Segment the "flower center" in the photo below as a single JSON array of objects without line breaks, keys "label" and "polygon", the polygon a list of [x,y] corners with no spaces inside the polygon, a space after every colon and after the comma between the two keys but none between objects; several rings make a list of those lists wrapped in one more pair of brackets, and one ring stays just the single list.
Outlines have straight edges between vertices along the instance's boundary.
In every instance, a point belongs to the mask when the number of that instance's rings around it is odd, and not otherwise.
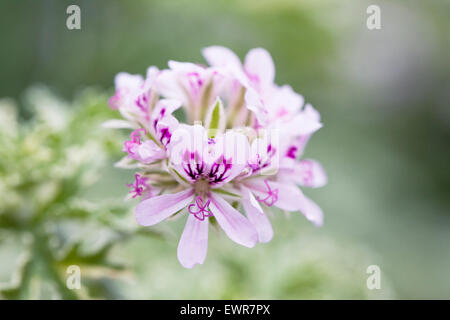
[{"label": "flower center", "polygon": [[209,191],[210,186],[209,185],[209,180],[203,178],[199,178],[194,184],[194,189],[196,194],[202,196],[206,196],[206,195]]}]

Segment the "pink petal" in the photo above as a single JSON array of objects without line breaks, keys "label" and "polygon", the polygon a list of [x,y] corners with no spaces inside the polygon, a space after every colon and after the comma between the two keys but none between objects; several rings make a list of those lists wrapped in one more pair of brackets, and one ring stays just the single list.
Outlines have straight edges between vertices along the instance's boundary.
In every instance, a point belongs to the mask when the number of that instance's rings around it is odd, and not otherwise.
[{"label": "pink petal", "polygon": [[211,200],[210,208],[214,215],[218,223],[230,239],[241,245],[252,248],[258,241],[258,236],[257,232],[251,223],[239,212],[235,209],[226,201],[221,197],[213,193],[208,196]]},{"label": "pink petal", "polygon": [[157,77],[160,72],[158,68],[155,66],[151,66],[147,68],[146,74],[147,80],[151,83],[149,84],[153,84],[153,83]]},{"label": "pink petal", "polygon": [[139,75],[135,75],[124,72],[119,72],[115,77],[115,85],[116,89],[136,89],[140,87],[144,82],[143,76]]},{"label": "pink petal", "polygon": [[196,264],[203,264],[207,254],[208,240],[208,219],[201,221],[196,218],[191,214],[189,214],[184,230],[180,239],[177,251],[178,258],[182,266],[186,268],[192,268]]},{"label": "pink petal", "polygon": [[[190,164],[194,167],[202,162],[208,163],[208,140],[207,133],[203,126],[196,124],[192,126],[181,124],[172,134],[171,142],[169,146],[170,152],[170,162],[172,167],[187,181],[194,182],[191,176],[185,171],[186,165]],[[186,154],[190,154],[192,153],[196,155],[195,159],[186,158]]]},{"label": "pink petal", "polygon": [[194,190],[188,189],[174,194],[166,194],[154,197],[143,201],[139,203],[135,210],[136,221],[143,226],[150,226],[158,223],[180,210],[186,207],[193,199]]},{"label": "pink petal", "polygon": [[173,70],[183,72],[201,72],[206,69],[196,64],[189,62],[183,62],[171,60],[169,60],[168,65],[171,70]]},{"label": "pink petal", "polygon": [[297,93],[288,85],[284,85],[280,87],[274,87],[268,94],[269,104],[273,106],[270,110],[273,117],[280,118],[284,116],[291,117],[296,114],[300,111],[304,103],[304,99],[301,95]]},{"label": "pink petal", "polygon": [[317,121],[320,121],[321,117],[320,118],[320,113],[310,104],[306,104],[303,112],[310,118]]},{"label": "pink petal", "polygon": [[[295,185],[291,183],[283,183],[272,181],[268,181],[269,185],[272,190],[278,190],[278,198],[274,205],[279,208],[288,211],[295,211],[299,210],[299,200],[303,198],[303,194],[299,188]],[[253,179],[246,182],[246,186],[252,190],[256,194],[258,198],[263,199],[267,197],[267,187],[264,182],[264,179]]]},{"label": "pink petal", "polygon": [[[292,161],[291,167],[280,168],[278,174],[286,181],[292,181],[302,186],[308,187],[315,188],[321,187],[327,184],[327,176],[324,169],[320,163],[314,160],[308,159],[304,159],[299,161]],[[284,163],[289,163],[288,161],[284,161]]]},{"label": "pink petal", "polygon": [[313,133],[318,130],[323,126],[321,122],[310,115],[304,112],[302,112],[295,116],[289,123],[286,128],[289,133],[293,136],[308,135]]},{"label": "pink petal", "polygon": [[247,216],[249,220],[257,230],[259,242],[265,243],[270,241],[273,236],[273,230],[271,224],[269,220],[263,211],[260,205],[253,195],[250,190],[244,187],[240,187],[243,193],[243,198],[242,203]]},{"label": "pink petal", "polygon": [[[160,118],[163,116],[169,115],[171,114],[180,107],[181,107],[182,103],[181,101],[174,99],[163,99],[158,101],[152,114],[152,118],[157,119],[155,118]],[[161,117],[161,112],[164,108],[164,112],[165,111]]]},{"label": "pink petal", "polygon": [[231,65],[237,67],[242,67],[240,60],[236,55],[236,54],[229,49],[225,47],[219,46],[211,46],[203,49],[202,53],[205,59],[211,66],[216,67],[222,67]]},{"label": "pink petal", "polygon": [[239,132],[227,131],[226,133],[216,138],[215,143],[211,149],[211,153],[210,155],[213,160],[223,157],[228,160],[230,160],[232,165],[230,169],[227,173],[223,181],[213,187],[219,187],[230,181],[238,175],[242,173],[243,170],[247,165],[250,154],[250,148],[247,137]]},{"label": "pink petal", "polygon": [[251,88],[247,88],[244,98],[246,103],[247,108],[254,113],[260,125],[265,126],[268,122],[269,121],[268,116],[268,111],[261,97],[257,92],[257,91]]},{"label": "pink petal", "polygon": [[166,157],[166,152],[162,149],[155,143],[151,140],[148,140],[136,147],[135,154],[131,156],[131,157],[144,163],[150,163],[154,161],[162,159]]},{"label": "pink petal", "polygon": [[303,200],[302,198],[299,202],[300,206],[299,210],[303,213],[304,216],[316,226],[322,226],[323,224],[323,213],[320,207],[314,202],[310,199],[303,195]]},{"label": "pink petal", "polygon": [[[303,215],[317,226],[321,226],[323,222],[323,215],[322,211],[318,205],[304,195],[302,191],[295,185],[291,183],[269,181],[269,184],[272,190],[278,189],[278,199],[273,205],[285,211],[301,211]],[[253,179],[255,180],[250,180],[245,183],[248,188],[259,197],[263,199],[267,196],[266,192],[267,188],[264,183],[264,179]]]},{"label": "pink petal", "polygon": [[273,61],[271,55],[264,49],[260,48],[256,48],[249,51],[245,58],[244,68],[247,74],[257,78],[259,83],[265,86],[273,84],[275,75],[275,69]]},{"label": "pink petal", "polygon": [[178,76],[176,72],[172,70],[162,70],[158,75],[155,80],[155,86],[160,95],[170,99],[176,99],[180,101],[186,106],[189,102],[186,96],[186,94],[181,87],[178,80]]}]

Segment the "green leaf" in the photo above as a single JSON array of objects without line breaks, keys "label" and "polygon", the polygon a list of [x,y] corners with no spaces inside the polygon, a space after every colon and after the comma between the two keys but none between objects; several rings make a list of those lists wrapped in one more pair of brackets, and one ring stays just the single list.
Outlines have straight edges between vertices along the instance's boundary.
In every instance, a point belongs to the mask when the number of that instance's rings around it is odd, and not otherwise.
[{"label": "green leaf", "polygon": [[48,225],[51,236],[51,240],[50,242],[53,255],[58,260],[65,258],[70,251],[75,247],[77,248],[77,252],[80,257],[83,257],[95,255],[106,247],[118,240],[120,236],[117,232],[94,221],[85,221],[78,219],[68,219]]},{"label": "green leaf", "polygon": [[0,291],[5,290],[10,290],[18,288],[22,281],[24,268],[29,261],[31,256],[30,248],[32,241],[30,234],[22,233],[17,233],[6,231],[0,231]]}]

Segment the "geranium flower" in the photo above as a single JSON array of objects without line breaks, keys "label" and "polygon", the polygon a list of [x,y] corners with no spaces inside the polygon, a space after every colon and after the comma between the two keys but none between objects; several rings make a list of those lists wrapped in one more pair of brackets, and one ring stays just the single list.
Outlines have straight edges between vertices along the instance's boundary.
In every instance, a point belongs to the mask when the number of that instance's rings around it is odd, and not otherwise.
[{"label": "geranium flower", "polygon": [[148,68],[145,80],[141,75],[134,75],[123,72],[116,75],[115,82],[116,92],[109,100],[109,104],[111,108],[119,110],[124,118],[131,122],[130,126],[134,127],[147,124],[153,107],[157,103],[158,95],[155,91],[154,86],[155,80],[160,71],[154,66]]},{"label": "geranium flower", "polygon": [[208,228],[209,218],[213,217],[231,240],[246,247],[253,247],[258,240],[256,231],[252,224],[238,211],[234,208],[221,196],[220,189],[240,174],[245,166],[248,149],[247,138],[239,133],[229,132],[213,139],[208,137],[205,129],[200,125],[189,126],[183,125],[174,132],[174,142],[172,148],[170,162],[171,169],[174,175],[180,182],[181,191],[175,193],[162,195],[142,201],[136,208],[136,219],[141,225],[148,226],[156,224],[187,207],[189,213],[185,227],[178,246],[178,259],[183,266],[189,268],[204,262],[207,250]]},{"label": "geranium flower", "polygon": [[168,61],[169,69],[161,71],[157,78],[156,85],[158,91],[163,96],[181,101],[187,112],[188,119],[192,122],[204,119],[206,108],[211,105],[216,98],[221,88],[221,82],[224,78],[216,68],[207,68],[203,66],[186,62]]},{"label": "geranium flower", "polygon": [[[300,158],[311,135],[322,127],[319,113],[288,85],[279,86],[274,82],[275,70],[272,58],[266,50],[259,48],[250,50],[243,63],[230,49],[214,46],[203,49],[203,54],[210,67],[187,62],[169,61],[169,69],[159,71],[156,67],[149,68],[146,77],[121,73],[116,76],[116,93],[110,100],[110,107],[119,110],[126,120],[110,120],[105,126],[134,129],[122,147],[127,156],[119,162],[117,166],[139,168],[140,172],[135,174],[135,182],[127,185],[130,189],[128,198],[137,198],[141,200],[135,211],[137,222],[144,226],[151,226],[171,217],[187,214],[186,224],[178,245],[178,259],[185,268],[204,263],[207,252],[209,223],[217,223],[232,241],[250,248],[258,242],[269,242],[275,233],[265,212],[273,206],[288,212],[300,211],[318,227],[323,224],[323,213],[319,206],[303,194],[299,187],[321,187],[327,183],[326,173],[318,161]],[[172,113],[180,107],[184,108],[188,124],[180,124]]]},{"label": "geranium flower", "polygon": [[[279,117],[277,112],[270,112],[265,133],[270,131],[271,135],[255,139],[252,144],[248,171],[236,179],[239,181],[238,186],[243,194],[242,204],[247,216],[257,229],[260,242],[269,242],[274,234],[271,225],[264,212],[263,207],[270,207],[274,206],[289,212],[301,211],[309,221],[320,227],[323,223],[323,214],[321,209],[299,189],[297,185],[316,188],[323,186],[327,183],[327,177],[321,165],[316,161],[308,159],[297,160],[302,154],[307,142],[313,133],[321,127],[320,116],[316,110],[310,105],[306,105],[304,111],[297,107],[297,112],[292,112],[290,117],[286,116]],[[299,128],[292,127],[298,125],[300,121],[306,123]],[[257,129],[262,132],[263,127]]]},{"label": "geranium flower", "polygon": [[240,60],[230,49],[219,46],[211,46],[202,50],[203,56],[210,65],[217,68],[222,73],[228,76],[226,95],[229,105],[227,109],[227,115],[229,126],[238,126],[250,124],[248,120],[248,111],[254,109],[258,111],[257,115],[260,116],[260,113],[264,113],[264,107],[246,103],[246,93],[249,90],[253,91],[258,95],[271,90],[274,85],[275,69],[271,55],[265,49],[257,48],[250,50],[245,58],[243,65]]},{"label": "geranium flower", "polygon": [[[151,114],[146,117],[146,124],[139,122],[142,127],[139,128],[131,132],[130,139],[124,142],[123,152],[128,154],[127,158],[130,159],[136,160],[144,164],[150,164],[168,157],[167,147],[170,142],[173,131],[177,128],[179,124],[177,119],[171,114],[182,105],[178,100],[163,99],[158,101]],[[128,164],[126,159],[121,162]]]}]

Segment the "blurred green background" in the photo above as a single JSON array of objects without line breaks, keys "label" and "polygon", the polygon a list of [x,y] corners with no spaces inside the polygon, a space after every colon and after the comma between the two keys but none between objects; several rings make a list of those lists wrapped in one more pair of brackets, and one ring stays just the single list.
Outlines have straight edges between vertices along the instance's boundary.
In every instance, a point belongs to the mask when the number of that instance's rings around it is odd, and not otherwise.
[{"label": "blurred green background", "polygon": [[[0,298],[13,299],[69,298],[196,299],[228,298],[295,299],[450,298],[450,18],[450,1],[411,1],[269,0],[229,1],[25,1],[1,0],[0,5],[0,98],[0,123]],[[211,232],[208,256],[204,265],[187,270],[178,265],[175,248],[185,219],[165,223],[152,228],[140,228],[133,219],[133,202],[122,202],[134,172],[114,168],[113,164],[121,157],[121,142],[126,133],[99,129],[101,121],[119,116],[107,108],[106,100],[112,92],[114,75],[121,71],[143,74],[150,64],[164,69],[169,59],[204,63],[200,53],[201,48],[215,44],[227,46],[243,57],[250,48],[263,47],[270,51],[276,64],[276,82],[290,84],[321,112],[325,126],[313,138],[305,154],[322,162],[329,175],[329,183],[325,188],[305,191],[324,209],[325,227],[315,229],[299,214],[273,216],[274,240],[250,250],[236,245],[221,234]],[[82,290],[70,290],[65,286],[67,265],[81,266]],[[367,290],[366,267],[377,264],[382,270],[381,290]],[[81,30],[67,30],[66,9],[70,3],[81,7]],[[366,9],[372,3],[381,7],[381,30],[368,30]]]}]

